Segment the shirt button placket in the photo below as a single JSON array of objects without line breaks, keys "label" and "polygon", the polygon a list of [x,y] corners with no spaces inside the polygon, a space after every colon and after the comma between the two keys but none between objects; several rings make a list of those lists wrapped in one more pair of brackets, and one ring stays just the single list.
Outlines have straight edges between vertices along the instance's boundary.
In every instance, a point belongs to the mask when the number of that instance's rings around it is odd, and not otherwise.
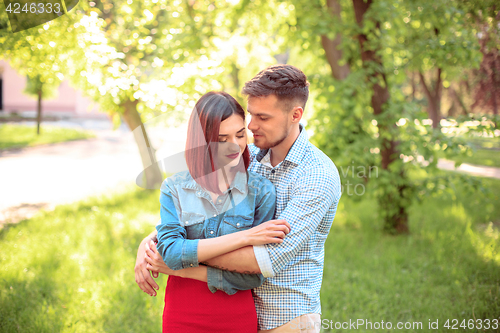
[{"label": "shirt button placket", "polygon": [[214,237],[216,236],[214,232],[215,226],[217,222],[216,220],[217,216],[217,212],[214,212],[213,216],[210,218],[209,233],[208,237]]}]

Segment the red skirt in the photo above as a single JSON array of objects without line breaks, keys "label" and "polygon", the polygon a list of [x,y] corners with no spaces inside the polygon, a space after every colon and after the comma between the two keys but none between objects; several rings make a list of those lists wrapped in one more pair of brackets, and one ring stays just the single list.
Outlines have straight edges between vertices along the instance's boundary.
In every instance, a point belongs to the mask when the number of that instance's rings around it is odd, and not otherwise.
[{"label": "red skirt", "polygon": [[251,290],[239,291],[233,295],[228,295],[224,292],[219,290],[215,293],[211,293],[207,286],[207,282],[173,276],[169,276],[166,288],[165,299],[165,305],[163,315],[163,333],[191,333],[212,332],[257,333],[257,316]]}]

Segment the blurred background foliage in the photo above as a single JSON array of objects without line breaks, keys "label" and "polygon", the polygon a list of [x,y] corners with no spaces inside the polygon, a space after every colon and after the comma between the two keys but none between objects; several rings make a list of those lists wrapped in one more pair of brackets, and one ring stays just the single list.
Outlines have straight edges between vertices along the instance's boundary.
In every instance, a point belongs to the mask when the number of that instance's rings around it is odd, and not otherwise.
[{"label": "blurred background foliage", "polygon": [[[83,1],[64,16],[40,26],[13,34],[6,28],[0,31],[0,53],[20,72],[48,84],[67,78],[84,93],[99,103],[101,109],[111,115],[117,124],[122,120],[133,130],[159,114],[168,114],[172,124],[184,120],[198,98],[208,90],[225,90],[244,102],[240,92],[242,85],[261,69],[276,62],[294,64],[305,72],[311,83],[311,98],[305,114],[309,129],[314,133],[312,141],[333,159],[345,184],[361,184],[378,203],[378,215],[389,233],[408,233],[408,210],[414,200],[450,189],[450,179],[436,171],[439,157],[457,158],[470,156],[469,136],[493,136],[498,122],[498,105],[500,101],[499,13],[497,1],[429,0],[289,0],[285,1],[243,0],[172,0],[118,1]],[[136,139],[145,166],[150,164],[154,151],[144,129]],[[151,166],[146,173],[147,182],[152,186],[162,181],[160,170]],[[1,27],[8,27],[4,8],[0,8]],[[473,190],[480,187],[479,181],[469,183]],[[423,169],[427,177],[419,177]]]}]

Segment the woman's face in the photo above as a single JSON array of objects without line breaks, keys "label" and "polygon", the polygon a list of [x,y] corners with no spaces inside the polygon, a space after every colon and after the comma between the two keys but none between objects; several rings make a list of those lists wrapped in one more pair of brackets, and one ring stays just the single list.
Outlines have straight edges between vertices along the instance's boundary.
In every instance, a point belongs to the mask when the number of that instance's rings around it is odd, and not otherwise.
[{"label": "woman's face", "polygon": [[244,121],[245,120],[238,115],[234,114],[222,122],[221,121],[219,133],[218,156],[218,160],[221,167],[226,166],[233,167],[239,164],[241,158],[247,144],[246,130]]}]

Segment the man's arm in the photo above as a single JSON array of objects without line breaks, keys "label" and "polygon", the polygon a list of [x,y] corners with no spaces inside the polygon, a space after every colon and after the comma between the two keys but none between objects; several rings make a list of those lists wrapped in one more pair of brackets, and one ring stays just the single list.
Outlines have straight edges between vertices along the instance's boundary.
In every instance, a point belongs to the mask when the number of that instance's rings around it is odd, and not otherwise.
[{"label": "man's arm", "polygon": [[[135,273],[135,280],[141,289],[142,290],[151,296],[156,296],[156,290],[160,289],[155,280],[151,276],[151,272],[147,268],[148,263],[146,260],[146,247],[149,242],[156,240],[157,231],[155,230],[147,236],[140,244],[138,249],[135,267],[134,269]],[[158,277],[158,272],[152,272],[154,278]]]},{"label": "man's arm", "polygon": [[[147,269],[153,272],[157,272],[170,275],[193,279],[204,282],[207,282],[209,290],[213,293],[220,289],[230,295],[234,294],[240,290],[247,290],[259,287],[264,281],[262,274],[243,274],[235,272],[222,271],[222,270],[202,265],[196,267],[192,267],[174,271],[169,268],[164,262],[161,256],[157,251],[156,246],[153,242],[146,244],[146,261],[148,262]],[[227,282],[222,282],[223,277]]]},{"label": "man's arm", "polygon": [[[338,172],[323,168],[317,169],[308,169],[299,179],[295,185],[292,195],[285,209],[278,218],[288,221],[291,226],[291,231],[284,239],[283,243],[252,247],[246,247],[218,257],[208,261],[208,265],[231,271],[243,272],[247,271],[262,272],[265,277],[272,277],[284,267],[288,262],[295,257],[300,249],[318,227],[329,208],[334,204],[338,204],[341,193]],[[258,248],[266,254],[265,260],[260,256],[258,262],[255,252]],[[271,267],[270,271],[264,268]],[[259,266],[259,263],[266,266]]]}]

